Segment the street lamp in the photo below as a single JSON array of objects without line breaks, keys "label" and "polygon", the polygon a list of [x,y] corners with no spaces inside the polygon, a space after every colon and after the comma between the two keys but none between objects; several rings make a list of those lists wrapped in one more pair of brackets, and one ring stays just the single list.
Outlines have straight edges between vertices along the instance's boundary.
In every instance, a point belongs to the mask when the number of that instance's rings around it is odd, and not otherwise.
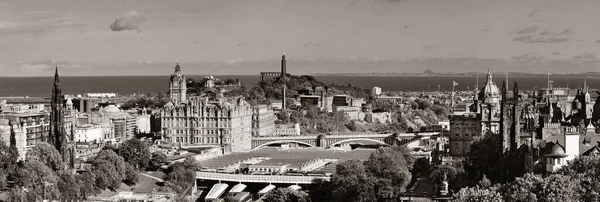
[{"label": "street lamp", "polygon": [[22,186],[21,189],[22,187],[21,202],[25,201],[24,200],[24,195],[25,197],[24,193],[28,192],[28,189]]},{"label": "street lamp", "polygon": [[46,181],[44,181],[44,195],[43,196],[45,200],[46,198],[46,193],[47,187],[54,185],[52,184],[54,183],[50,183]]}]

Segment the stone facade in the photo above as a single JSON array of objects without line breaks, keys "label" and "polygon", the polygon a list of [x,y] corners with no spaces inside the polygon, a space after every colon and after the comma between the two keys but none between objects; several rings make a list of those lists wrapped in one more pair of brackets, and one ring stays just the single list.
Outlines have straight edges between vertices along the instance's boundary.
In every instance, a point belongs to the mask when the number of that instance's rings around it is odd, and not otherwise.
[{"label": "stone facade", "polygon": [[259,105],[253,107],[252,126],[252,136],[256,137],[257,136],[272,136],[274,132],[275,128],[275,122],[276,118],[274,112],[270,106],[266,105]]},{"label": "stone facade", "polygon": [[[160,132],[166,142],[175,143],[182,145],[209,145],[220,146],[223,152],[234,152],[247,150],[251,150],[251,139],[253,131],[265,132],[269,129],[260,129],[261,116],[257,114],[256,119],[259,127],[253,128],[253,117],[255,110],[243,97],[233,98],[225,98],[221,96],[211,99],[207,97],[197,97],[187,98],[186,93],[185,79],[181,72],[181,67],[177,65],[169,83],[170,89],[170,101],[166,104],[158,115],[160,122]],[[265,125],[268,120],[268,112],[261,110],[266,113],[262,116]]]},{"label": "stone facade", "polygon": [[171,99],[171,102],[175,104],[185,103],[187,100],[187,89],[186,85],[187,85],[185,77],[182,73],[181,71],[181,67],[177,64],[173,75],[171,75],[169,85],[169,95]]},{"label": "stone facade", "polygon": [[0,119],[0,140],[7,146],[12,146],[11,139],[14,134],[14,146],[16,147],[19,154],[19,160],[24,160],[28,149],[27,145],[26,136],[26,131],[21,126],[17,124],[13,124],[7,119]]},{"label": "stone facade", "polygon": [[175,105],[169,101],[160,114],[162,129],[162,133],[165,141],[185,145],[218,145],[223,146],[224,150],[232,152],[247,150],[251,149],[252,118],[253,112],[253,107],[242,98],[236,98],[228,100],[223,99],[215,101],[211,101],[204,98],[195,98],[190,100],[185,104]]}]

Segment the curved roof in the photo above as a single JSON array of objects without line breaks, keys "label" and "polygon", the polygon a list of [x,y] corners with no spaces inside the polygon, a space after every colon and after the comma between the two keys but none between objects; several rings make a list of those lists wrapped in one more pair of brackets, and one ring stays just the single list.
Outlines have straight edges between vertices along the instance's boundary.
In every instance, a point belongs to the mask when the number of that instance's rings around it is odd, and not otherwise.
[{"label": "curved roof", "polygon": [[114,105],[110,105],[102,109],[102,112],[107,113],[115,113],[121,111]]},{"label": "curved roof", "polygon": [[229,185],[224,183],[218,183],[213,186],[205,198],[207,200],[213,200],[218,198],[224,193],[226,189]]},{"label": "curved roof", "polygon": [[562,158],[569,156],[564,152],[564,148],[557,143],[552,146],[550,152],[547,154],[546,155],[547,157]]},{"label": "curved roof", "polygon": [[238,193],[244,191],[247,186],[245,184],[241,184],[241,183],[236,185],[228,192],[233,193]]},{"label": "curved roof", "polygon": [[496,97],[500,95],[500,92],[498,88],[494,82],[492,80],[492,76],[490,72],[488,71],[486,82],[482,88],[481,87],[480,96],[482,98],[484,98],[491,95],[491,96]]}]

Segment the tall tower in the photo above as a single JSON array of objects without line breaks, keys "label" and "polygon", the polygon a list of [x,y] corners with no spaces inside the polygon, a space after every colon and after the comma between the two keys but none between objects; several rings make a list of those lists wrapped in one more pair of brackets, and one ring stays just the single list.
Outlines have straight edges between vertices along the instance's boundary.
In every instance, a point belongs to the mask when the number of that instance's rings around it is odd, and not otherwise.
[{"label": "tall tower", "polygon": [[50,123],[49,134],[47,140],[47,142],[54,146],[59,152],[69,167],[69,168],[73,168],[74,149],[72,144],[73,137],[69,137],[65,132],[63,104],[62,95],[59,78],[58,72],[58,68],[56,66],[55,72],[55,76],[53,88],[52,92],[51,105]]},{"label": "tall tower", "polygon": [[286,69],[286,64],[285,53],[283,53],[281,61],[281,78],[286,78],[287,74]]},{"label": "tall tower", "polygon": [[170,78],[169,91],[170,99],[173,104],[177,104],[184,103],[187,101],[186,96],[187,91],[186,82],[185,76],[181,73],[181,68],[177,62],[174,73]]},{"label": "tall tower", "polygon": [[500,134],[502,138],[502,150],[503,152],[508,149],[510,145],[509,131],[510,119],[506,116],[510,116],[507,107],[507,85],[506,81],[503,81],[501,89],[501,93],[500,108]]},{"label": "tall tower", "polygon": [[283,85],[282,94],[283,98],[282,99],[282,108],[284,112],[286,109],[286,105],[287,105],[286,101],[287,97],[286,99],[287,95],[286,96],[287,91],[286,93],[287,90],[285,82]]},{"label": "tall tower", "polygon": [[54,146],[60,152],[62,151],[62,147],[64,142],[64,121],[62,101],[62,96],[59,79],[58,70],[56,66],[51,101],[51,107],[50,122],[49,135],[47,139],[47,142]]}]

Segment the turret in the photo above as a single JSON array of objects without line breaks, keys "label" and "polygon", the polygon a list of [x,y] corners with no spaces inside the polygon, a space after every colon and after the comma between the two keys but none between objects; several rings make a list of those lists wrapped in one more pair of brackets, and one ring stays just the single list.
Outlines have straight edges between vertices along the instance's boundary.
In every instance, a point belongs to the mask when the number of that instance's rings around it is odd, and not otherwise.
[{"label": "turret", "polygon": [[517,81],[514,81],[513,88],[513,99],[516,101],[518,101],[519,94],[519,90]]},{"label": "turret", "polygon": [[502,83],[501,94],[502,103],[503,101],[504,103],[507,99],[506,100],[507,96],[507,85],[508,85],[504,80]]},{"label": "turret", "polygon": [[286,73],[287,75],[286,68],[286,62],[285,53],[283,53],[281,61],[281,78],[286,78]]}]

